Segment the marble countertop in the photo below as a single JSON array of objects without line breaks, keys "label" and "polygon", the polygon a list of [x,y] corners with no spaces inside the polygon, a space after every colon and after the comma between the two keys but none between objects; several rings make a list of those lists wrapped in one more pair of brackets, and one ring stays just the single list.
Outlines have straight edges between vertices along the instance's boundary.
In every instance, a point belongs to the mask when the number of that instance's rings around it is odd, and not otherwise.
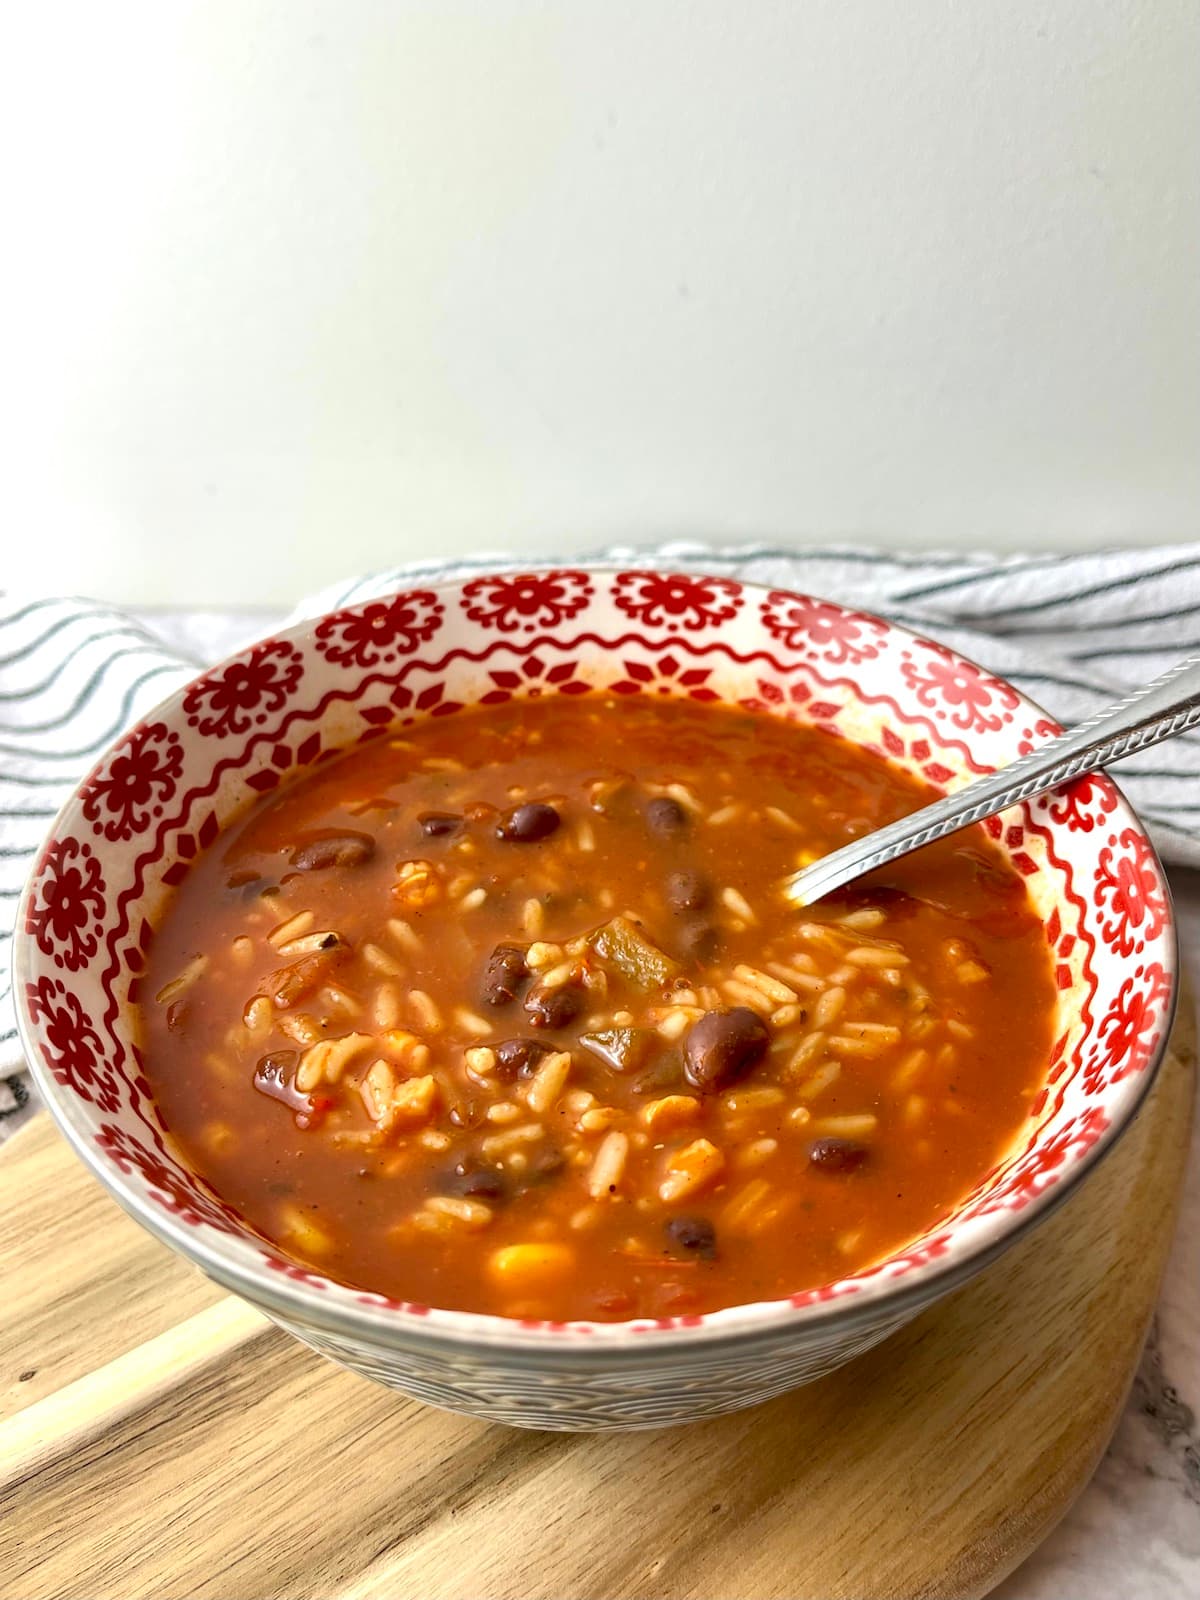
[{"label": "marble countertop", "polygon": [[[1000,1600],[1171,1600],[1200,1593],[1200,1119],[1196,1118],[1179,1224],[1157,1309],[1125,1412],[1095,1476],[1056,1530],[993,1594]],[[156,611],[139,614],[157,632],[199,660],[217,660],[279,624],[279,613],[255,608],[235,613]],[[1200,994],[1200,873],[1180,869],[1170,873],[1180,924],[1181,941],[1193,995]]]}]

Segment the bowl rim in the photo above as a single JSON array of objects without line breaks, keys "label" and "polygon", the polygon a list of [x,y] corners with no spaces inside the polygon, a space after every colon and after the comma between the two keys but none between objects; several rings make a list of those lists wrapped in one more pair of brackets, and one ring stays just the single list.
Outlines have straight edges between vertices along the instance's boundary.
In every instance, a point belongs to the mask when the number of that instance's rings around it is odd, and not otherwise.
[{"label": "bowl rim", "polygon": [[[920,1262],[902,1276],[867,1284],[860,1292],[795,1305],[787,1298],[742,1302],[720,1309],[721,1322],[664,1326],[652,1318],[596,1323],[581,1320],[533,1325],[494,1314],[436,1308],[450,1323],[402,1315],[376,1291],[349,1289],[366,1297],[351,1305],[328,1303],[321,1288],[227,1254],[220,1248],[221,1235],[188,1226],[126,1185],[126,1174],[98,1150],[67,1114],[68,1091],[56,1082],[36,1046],[23,997],[38,955],[26,921],[38,861],[86,786],[118,746],[152,721],[177,710],[191,687],[265,641],[308,636],[325,618],[403,593],[404,574],[398,586],[361,595],[329,611],[297,616],[202,670],[146,710],[104,749],[54,814],[18,900],[13,931],[12,979],[18,1038],[43,1105],[75,1154],[128,1215],[222,1286],[292,1327],[292,1320],[335,1335],[363,1338],[382,1348],[436,1350],[484,1348],[533,1365],[594,1366],[596,1359],[643,1359],[657,1352],[782,1343],[799,1335],[903,1320],[958,1287],[996,1260],[1071,1197],[1132,1124],[1158,1077],[1175,1020],[1180,991],[1178,927],[1170,884],[1153,840],[1122,789],[1106,772],[1100,775],[1143,838],[1162,882],[1165,900],[1163,967],[1169,986],[1160,1036],[1122,1105],[1098,1138],[1022,1206],[993,1215],[991,1233],[954,1260]],[[667,573],[666,566],[609,559],[515,562],[489,569],[488,577],[507,578],[570,569],[596,575],[624,572]],[[1037,701],[967,655],[885,616],[853,607],[856,615],[881,624],[890,632],[934,647],[1002,684],[1059,731],[1062,726]],[[845,610],[841,601],[738,577],[739,589],[754,598],[777,592]],[[434,579],[414,570],[412,579],[439,596],[458,595],[473,573]],[[194,1170],[166,1129],[182,1165]],[[574,1329],[588,1336],[574,1341],[561,1335]],[[264,1239],[244,1221],[245,1236]],[[688,576],[711,576],[692,564]],[[935,1230],[914,1234],[913,1245]]]}]

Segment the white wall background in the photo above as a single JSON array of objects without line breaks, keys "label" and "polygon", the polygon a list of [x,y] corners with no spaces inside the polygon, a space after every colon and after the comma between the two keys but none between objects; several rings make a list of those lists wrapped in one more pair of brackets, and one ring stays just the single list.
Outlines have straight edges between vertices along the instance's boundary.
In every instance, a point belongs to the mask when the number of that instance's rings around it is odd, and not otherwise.
[{"label": "white wall background", "polygon": [[41,4],[6,12],[0,105],[6,166],[2,383],[10,401],[0,502],[6,580],[142,600],[285,600],[340,571],[434,551],[501,546],[525,550],[672,533],[1009,547],[1182,539],[1200,534],[1200,11],[1196,0],[691,0],[428,0],[147,0]]}]

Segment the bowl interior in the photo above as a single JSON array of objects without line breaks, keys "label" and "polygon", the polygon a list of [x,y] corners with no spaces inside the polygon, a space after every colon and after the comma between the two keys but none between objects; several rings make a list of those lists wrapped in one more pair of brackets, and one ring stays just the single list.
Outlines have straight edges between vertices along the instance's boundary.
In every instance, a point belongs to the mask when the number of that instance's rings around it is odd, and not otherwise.
[{"label": "bowl interior", "polygon": [[539,1341],[704,1331],[717,1335],[784,1318],[815,1320],[834,1306],[864,1305],[966,1269],[1063,1195],[1131,1118],[1167,1040],[1177,976],[1167,884],[1146,834],[1111,781],[1092,776],[985,824],[1024,881],[1042,917],[1057,984],[1057,1026],[1044,1086],[1010,1151],[936,1228],[857,1275],[774,1302],[638,1324],[522,1324],[386,1300],[348,1288],[288,1261],[255,1235],[183,1164],[161,1124],[142,1070],[132,1013],[154,921],[190,864],[252,800],[334,753],[425,717],[452,717],[466,706],[545,696],[672,695],[802,721],[864,745],[945,790],[1006,763],[1058,729],[1035,705],[970,661],[880,619],[815,598],[713,578],[590,568],[492,575],[367,601],[265,640],[199,678],[125,735],[81,785],[55,822],[18,912],[15,986],[24,1041],[47,1102],[75,1147],[130,1211],[224,1282],[296,1312],[389,1328],[416,1325],[457,1338]]}]

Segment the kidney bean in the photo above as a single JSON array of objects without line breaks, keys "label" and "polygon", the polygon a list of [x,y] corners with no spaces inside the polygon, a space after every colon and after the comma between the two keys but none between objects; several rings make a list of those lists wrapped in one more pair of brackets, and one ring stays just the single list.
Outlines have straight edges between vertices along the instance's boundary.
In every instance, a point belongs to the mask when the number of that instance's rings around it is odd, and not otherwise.
[{"label": "kidney bean", "polygon": [[190,1009],[187,999],[182,999],[172,1002],[168,1007],[166,1013],[166,1023],[169,1031],[174,1032],[183,1029],[187,1023]]},{"label": "kidney bean", "polygon": [[716,1232],[713,1223],[708,1218],[683,1216],[670,1219],[666,1224],[665,1230],[672,1243],[707,1260],[715,1259],[716,1252]]},{"label": "kidney bean", "polygon": [[650,800],[646,806],[644,814],[647,825],[651,831],[663,837],[671,837],[681,835],[687,829],[689,820],[687,812],[679,802],[670,796],[660,796]]},{"label": "kidney bean", "polygon": [[809,1160],[814,1169],[828,1173],[849,1173],[858,1169],[870,1154],[867,1147],[855,1141],[836,1137],[824,1137],[814,1141],[809,1150]]},{"label": "kidney bean", "polygon": [[502,817],[496,827],[496,837],[507,842],[537,842],[552,835],[560,826],[561,820],[559,813],[553,806],[542,802],[528,802],[514,808]]},{"label": "kidney bean", "polygon": [[464,823],[464,818],[456,814],[440,812],[425,812],[416,817],[418,825],[426,837],[435,838],[448,836],[460,830]]},{"label": "kidney bean", "polygon": [[288,1050],[280,1050],[265,1055],[257,1062],[253,1077],[253,1083],[256,1090],[283,1103],[295,1112],[309,1114],[314,1107],[309,1096],[295,1089],[293,1080],[299,1052]]},{"label": "kidney bean", "polygon": [[636,1303],[633,1296],[626,1291],[610,1290],[600,1290],[595,1295],[595,1307],[609,1317],[619,1317],[633,1310]]},{"label": "kidney bean", "polygon": [[483,1119],[483,1113],[479,1104],[475,1100],[456,1101],[450,1107],[448,1113],[448,1119],[455,1128],[466,1130],[477,1126]]},{"label": "kidney bean", "polygon": [[500,1170],[483,1162],[477,1157],[469,1156],[458,1162],[452,1170],[442,1178],[441,1185],[451,1195],[497,1202],[507,1199],[510,1191],[506,1175]]},{"label": "kidney bean", "polygon": [[691,1085],[705,1093],[723,1090],[746,1076],[765,1055],[769,1041],[768,1031],[760,1018],[748,1008],[739,1006],[726,1010],[710,1011],[693,1024],[686,1038],[684,1050],[684,1073]]},{"label": "kidney bean", "polygon": [[524,1007],[532,1025],[536,1027],[558,1030],[564,1028],[580,1014],[584,1006],[584,996],[578,988],[568,983],[551,990],[534,990],[525,998]]},{"label": "kidney bean", "polygon": [[347,830],[342,832],[313,836],[294,847],[289,858],[291,865],[300,871],[322,870],[334,867],[356,867],[364,865],[374,856],[375,842],[371,835]]},{"label": "kidney bean", "polygon": [[700,872],[690,869],[681,869],[670,874],[666,880],[665,895],[668,905],[676,914],[703,909],[709,903],[711,896],[710,885]]},{"label": "kidney bean", "polygon": [[482,1000],[490,1006],[500,1006],[510,1003],[516,996],[521,985],[529,975],[524,950],[518,946],[506,944],[496,945],[488,960],[483,977]]},{"label": "kidney bean", "polygon": [[349,947],[339,939],[331,938],[324,943],[320,949],[300,958],[296,962],[272,972],[265,981],[262,990],[280,1011],[289,1009],[318,988],[326,979],[333,968],[349,954]]},{"label": "kidney bean", "polygon": [[526,1078],[532,1075],[543,1057],[551,1051],[552,1047],[542,1041],[528,1037],[515,1037],[500,1042],[493,1047],[499,1070],[497,1075],[502,1079],[508,1081],[515,1077]]}]

